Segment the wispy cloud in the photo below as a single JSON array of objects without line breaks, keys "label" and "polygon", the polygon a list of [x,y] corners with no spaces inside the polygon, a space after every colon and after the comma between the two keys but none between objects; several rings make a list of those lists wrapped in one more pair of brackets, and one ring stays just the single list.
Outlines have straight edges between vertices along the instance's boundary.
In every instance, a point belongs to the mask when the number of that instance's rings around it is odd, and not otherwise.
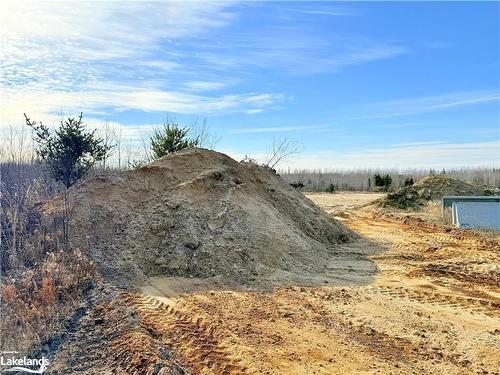
[{"label": "wispy cloud", "polygon": [[[454,168],[479,166],[500,167],[500,140],[495,141],[463,143],[426,142],[411,144],[403,144],[365,150],[355,150],[346,152],[326,151],[314,153],[303,153],[282,163],[279,168],[328,170],[335,169],[370,168]],[[265,161],[266,152],[258,152],[250,155],[260,161]],[[232,152],[236,159],[245,155]]]},{"label": "wispy cloud", "polygon": [[184,62],[185,54],[179,46],[187,38],[205,37],[212,32],[226,26],[235,16],[231,9],[232,2],[199,2],[129,3],[107,2],[75,3],[49,3],[2,2],[1,10],[2,64],[2,116],[4,121],[19,118],[25,110],[37,116],[56,112],[82,110],[96,114],[129,109],[144,111],[165,111],[183,113],[201,113],[233,111],[249,112],[266,110],[284,99],[284,95],[269,93],[226,92],[217,96],[205,93],[227,87],[230,78],[213,76],[208,80],[191,79],[201,73],[196,62]]},{"label": "wispy cloud", "polygon": [[307,7],[289,8],[290,11],[299,13],[304,14],[316,15],[338,17],[352,16],[356,16],[360,15],[359,10],[354,10],[350,8],[346,8],[344,5],[341,9],[338,3],[333,5],[328,3],[316,2]]},{"label": "wispy cloud", "polygon": [[356,36],[320,35],[309,31],[303,26],[288,26],[270,26],[266,28],[262,28],[261,33],[242,33],[226,36],[223,44],[211,44],[208,39],[197,39],[196,44],[196,56],[201,59],[200,64],[207,64],[214,68],[225,70],[235,70],[244,75],[257,68],[276,71],[276,74],[308,75],[339,71],[352,66],[396,57],[410,52],[410,48],[401,44],[384,42],[365,37]]},{"label": "wispy cloud", "polygon": [[287,22],[278,23],[273,12],[262,16],[262,26],[258,33],[248,29],[232,28],[229,34],[226,28],[237,22],[244,7],[240,4],[228,1],[218,2],[36,2],[1,2],[0,12],[2,47],[0,51],[2,79],[0,83],[3,121],[20,118],[24,111],[38,117],[63,110],[69,112],[82,110],[97,115],[107,116],[117,111],[132,110],[147,112],[158,111],[199,114],[235,112],[255,114],[276,108],[289,97],[282,93],[264,89],[248,89],[244,84],[257,76],[281,76],[287,74],[312,74],[338,71],[351,66],[394,57],[408,52],[408,48],[399,44],[375,40],[357,35],[341,35],[318,33],[314,18],[323,15],[341,15],[344,11],[318,5],[298,10],[311,16],[302,18],[292,11],[284,12],[291,17]]},{"label": "wispy cloud", "polygon": [[407,142],[394,144],[392,147],[398,147],[415,146],[413,147],[419,146],[423,146],[440,144],[444,144],[446,142],[442,141],[427,141],[425,142]]},{"label": "wispy cloud", "polygon": [[248,93],[213,96],[204,96],[182,92],[161,90],[153,88],[104,83],[85,86],[82,90],[68,92],[59,90],[53,90],[49,92],[38,90],[19,91],[14,89],[4,89],[1,101],[2,105],[2,115],[6,118],[21,118],[23,111],[34,114],[47,113],[56,113],[62,110],[69,113],[81,111],[90,113],[131,110],[138,110],[150,112],[164,112],[200,114],[215,112],[227,112],[247,110],[260,110],[271,106],[284,100],[282,94],[264,94]]},{"label": "wispy cloud", "polygon": [[186,90],[195,91],[208,91],[219,90],[230,85],[229,81],[222,82],[212,81],[192,81],[184,83],[184,86]]},{"label": "wispy cloud", "polygon": [[35,43],[41,41],[45,44],[51,41],[56,44],[63,41],[59,46],[62,50],[90,52],[85,58],[106,59],[113,57],[125,57],[154,48],[156,41],[161,38],[173,40],[185,37],[191,37],[205,33],[209,30],[225,26],[233,19],[234,15],[229,9],[231,2],[127,2],[123,3],[113,2],[25,2],[3,1],[1,7],[2,35],[8,41],[29,41]]},{"label": "wispy cloud", "polygon": [[472,92],[460,92],[441,95],[390,101],[375,104],[365,107],[366,115],[357,117],[354,119],[371,119],[395,117],[431,112],[470,105],[485,103],[500,102],[500,91],[474,91]]},{"label": "wispy cloud", "polygon": [[357,13],[332,10],[322,9],[324,10],[314,9],[310,9],[308,10],[301,10],[302,13],[309,14],[317,15],[336,16],[353,16],[358,14],[355,14]]}]

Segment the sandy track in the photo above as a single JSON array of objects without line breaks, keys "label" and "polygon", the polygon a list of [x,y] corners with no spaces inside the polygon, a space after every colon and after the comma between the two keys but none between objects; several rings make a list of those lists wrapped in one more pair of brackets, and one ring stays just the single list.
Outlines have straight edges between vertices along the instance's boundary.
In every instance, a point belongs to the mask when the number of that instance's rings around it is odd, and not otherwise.
[{"label": "sandy track", "polygon": [[[268,293],[224,291],[198,292],[174,298],[129,294],[123,297],[137,312],[142,325],[157,340],[171,348],[184,367],[196,374],[286,374],[423,374],[443,373],[454,374],[481,373],[498,374],[500,366],[500,325],[499,254],[498,236],[443,229],[411,217],[403,219],[388,215],[377,215],[367,209],[351,209],[346,213],[334,202],[327,202],[350,228],[385,248],[372,258],[378,269],[374,282],[367,286],[310,288],[295,286],[282,287]],[[320,204],[328,198],[337,199],[338,195],[326,195]]]}]

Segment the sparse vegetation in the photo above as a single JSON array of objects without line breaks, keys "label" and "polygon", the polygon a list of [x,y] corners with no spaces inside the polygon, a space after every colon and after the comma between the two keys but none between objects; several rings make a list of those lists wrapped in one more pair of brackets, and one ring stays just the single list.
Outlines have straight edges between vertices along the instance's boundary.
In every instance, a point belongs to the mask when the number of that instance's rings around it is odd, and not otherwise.
[{"label": "sparse vegetation", "polygon": [[292,140],[287,138],[281,139],[274,139],[272,147],[272,151],[266,164],[265,165],[273,170],[277,165],[277,164],[289,157],[296,154],[300,151],[300,146],[296,142]]},{"label": "sparse vegetation", "polygon": [[374,183],[375,187],[383,191],[388,191],[392,183],[392,177],[388,174],[381,176],[380,174],[376,173],[374,176]]},{"label": "sparse vegetation", "polygon": [[3,349],[14,349],[25,355],[49,343],[52,337],[63,334],[65,330],[64,323],[82,303],[86,293],[92,286],[95,275],[95,265],[79,252],[61,252],[51,253],[36,267],[17,270],[8,277],[4,277],[0,285],[1,312],[0,327],[1,344]]},{"label": "sparse vegetation", "polygon": [[83,113],[80,113],[79,119],[69,118],[61,122],[59,128],[53,132],[46,126],[42,122],[38,123],[33,121],[24,114],[26,123],[34,132],[34,140],[36,144],[35,152],[44,166],[47,166],[52,177],[57,181],[62,183],[66,188],[64,191],[64,207],[62,219],[62,224],[64,244],[66,245],[68,240],[68,227],[70,211],[69,203],[67,199],[67,190],[75,183],[79,180],[99,161],[105,160],[107,154],[113,146],[109,144],[104,143],[104,140],[95,135],[96,130],[88,132],[83,122]]},{"label": "sparse vegetation", "polygon": [[407,186],[411,186],[415,183],[414,182],[413,178],[407,178],[404,180],[404,184],[405,188]]},{"label": "sparse vegetation", "polygon": [[[1,229],[0,252],[0,302],[1,308],[0,331],[2,349],[16,350],[26,355],[50,344],[51,338],[65,333],[65,322],[83,302],[83,297],[95,276],[95,265],[76,250],[61,251],[60,228],[47,228],[40,223],[41,208],[46,201],[60,192],[63,184],[64,190],[91,169],[102,153],[93,159],[86,151],[102,150],[92,132],[86,133],[80,119],[63,122],[60,129],[54,133],[41,124],[37,124],[26,118],[35,133],[35,139],[40,141],[36,149],[25,132],[7,128],[0,152],[2,159],[0,166],[0,217]],[[47,164],[37,162],[37,156]],[[52,221],[57,222],[59,218],[54,216]],[[75,156],[81,151],[80,157]]]},{"label": "sparse vegetation", "polygon": [[298,182],[294,182],[290,183],[291,186],[298,190],[299,190],[303,189],[304,185],[305,184],[301,181],[296,181]]},{"label": "sparse vegetation", "polygon": [[25,164],[12,160],[8,162],[0,164],[0,223],[1,227],[0,240],[0,263],[2,271],[33,265],[40,257],[44,250],[40,244],[32,242],[30,238],[36,230],[39,230],[39,204],[55,192],[55,185],[38,164]]}]

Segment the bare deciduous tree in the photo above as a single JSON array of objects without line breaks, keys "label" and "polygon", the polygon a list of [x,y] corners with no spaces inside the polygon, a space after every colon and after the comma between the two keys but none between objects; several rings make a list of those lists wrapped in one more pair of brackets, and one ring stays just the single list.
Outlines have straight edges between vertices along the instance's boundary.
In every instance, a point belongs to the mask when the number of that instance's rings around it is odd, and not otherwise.
[{"label": "bare deciduous tree", "polygon": [[199,141],[199,147],[207,148],[208,149],[213,150],[217,144],[221,139],[221,135],[218,133],[210,131],[210,130],[207,124],[207,120],[205,118],[200,126],[196,121],[190,128],[190,131],[194,138]]},{"label": "bare deciduous tree", "polygon": [[272,147],[272,153],[265,165],[273,169],[278,163],[291,156],[300,152],[301,147],[296,141],[286,138],[280,139],[274,139]]}]

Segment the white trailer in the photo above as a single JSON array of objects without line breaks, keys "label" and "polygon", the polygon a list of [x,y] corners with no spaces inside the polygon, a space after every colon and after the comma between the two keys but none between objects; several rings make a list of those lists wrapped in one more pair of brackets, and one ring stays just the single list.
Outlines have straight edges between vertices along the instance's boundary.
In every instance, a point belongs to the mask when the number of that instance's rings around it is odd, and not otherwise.
[{"label": "white trailer", "polygon": [[452,212],[452,220],[453,224],[460,228],[469,229],[487,229],[500,230],[500,201],[495,201],[487,200],[489,201],[473,200],[462,201],[458,200],[451,202]]}]

